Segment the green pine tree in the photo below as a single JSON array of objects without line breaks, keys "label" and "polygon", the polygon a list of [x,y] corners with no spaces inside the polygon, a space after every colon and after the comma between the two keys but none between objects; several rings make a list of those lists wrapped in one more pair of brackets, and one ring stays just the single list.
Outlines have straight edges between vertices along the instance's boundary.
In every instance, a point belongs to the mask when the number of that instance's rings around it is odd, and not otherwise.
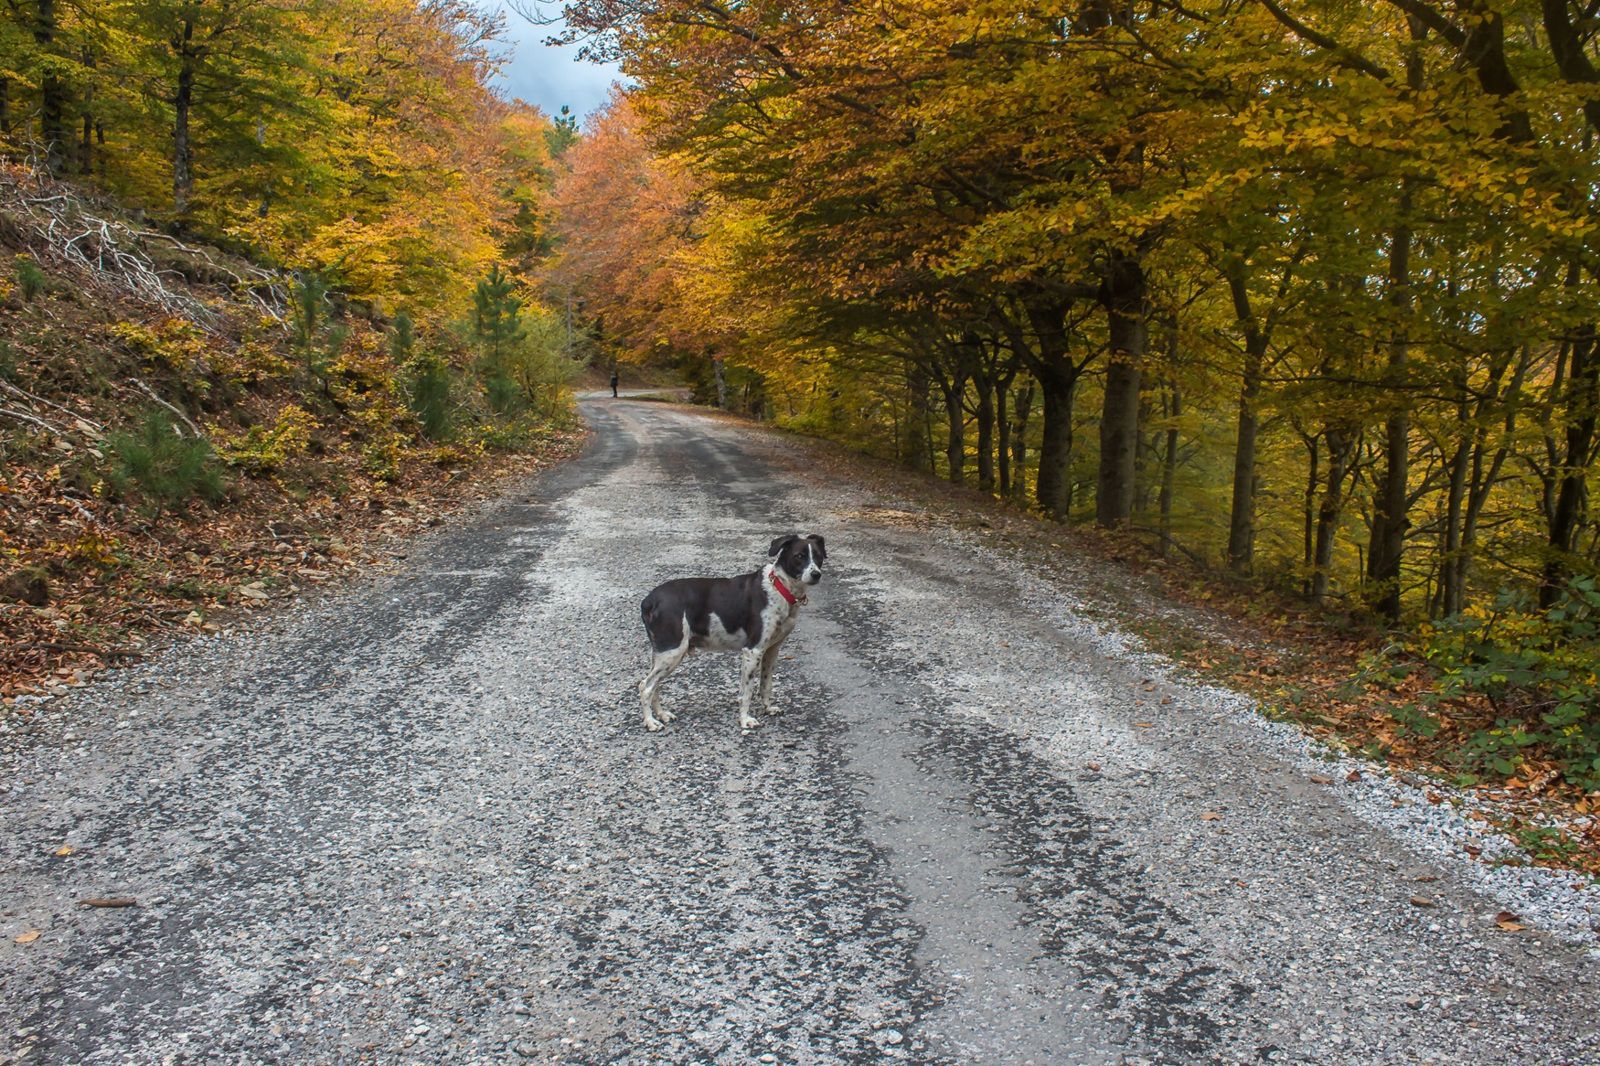
[{"label": "green pine tree", "polygon": [[515,283],[497,264],[476,286],[473,296],[472,334],[479,351],[478,369],[491,409],[504,414],[515,408],[519,400],[519,391],[509,365],[511,353],[524,332],[521,320],[523,301],[514,294]]}]

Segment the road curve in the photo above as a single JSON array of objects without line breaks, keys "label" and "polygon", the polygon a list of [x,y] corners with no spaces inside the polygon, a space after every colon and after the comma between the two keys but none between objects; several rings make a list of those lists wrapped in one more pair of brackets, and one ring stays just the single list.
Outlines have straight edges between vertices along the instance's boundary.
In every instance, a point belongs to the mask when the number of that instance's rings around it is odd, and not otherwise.
[{"label": "road curve", "polygon": [[[1422,854],[1308,776],[1248,722],[1091,635],[1073,592],[922,518],[914,503],[813,473],[805,444],[664,404],[585,399],[596,439],[583,456],[414,547],[400,569],[290,611],[250,634],[201,640],[68,699],[0,754],[0,1060],[64,1062],[302,1062],[781,1063],[1600,1062],[1593,995],[1600,966],[1580,949],[1540,933],[1505,934],[1466,867]],[[694,658],[666,684],[663,700],[680,718],[658,736],[641,729],[634,688],[647,658],[636,605],[664,577],[754,568],[771,537],[789,530],[827,535],[830,567],[777,670],[778,715],[746,737],[737,730],[732,658]],[[95,908],[79,901],[117,896],[139,905]]]}]

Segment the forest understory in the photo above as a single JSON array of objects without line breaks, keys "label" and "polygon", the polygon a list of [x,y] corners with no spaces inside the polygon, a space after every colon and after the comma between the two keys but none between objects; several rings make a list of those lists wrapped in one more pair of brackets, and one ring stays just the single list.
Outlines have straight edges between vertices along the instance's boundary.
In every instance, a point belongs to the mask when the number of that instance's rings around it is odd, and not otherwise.
[{"label": "forest understory", "polygon": [[431,440],[414,405],[415,375],[384,322],[352,306],[310,323],[296,307],[293,278],[193,240],[182,240],[133,221],[110,204],[16,166],[0,174],[0,381],[0,706],[24,721],[41,698],[62,694],[108,668],[142,658],[181,634],[218,632],[305,591],[323,588],[405,551],[403,537],[478,499],[497,497],[514,481],[578,451],[584,431],[568,409],[494,416],[458,393],[448,414],[456,429]]}]

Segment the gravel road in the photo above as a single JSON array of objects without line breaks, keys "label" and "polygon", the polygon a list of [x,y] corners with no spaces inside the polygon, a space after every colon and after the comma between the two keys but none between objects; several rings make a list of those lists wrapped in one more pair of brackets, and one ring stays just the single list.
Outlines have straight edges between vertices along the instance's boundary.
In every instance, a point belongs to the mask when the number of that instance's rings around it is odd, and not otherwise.
[{"label": "gravel road", "polygon": [[[821,476],[808,445],[679,408],[607,397],[583,402],[597,436],[584,456],[413,546],[401,565],[241,634],[201,639],[51,705],[37,724],[0,733],[0,1059],[59,1062],[1064,1063],[1298,1062],[1598,1063],[1594,892],[1533,872],[1500,876],[1427,841],[1452,832],[1383,813],[1404,798],[1310,777],[1303,751],[1214,692],[1184,684],[1091,623],[1088,595],[932,519],[896,491]],[[754,568],[773,535],[790,531],[825,533],[830,565],[777,669],[774,716],[747,737],[737,731],[734,657],[695,657],[663,689],[679,720],[655,736],[640,727],[635,688],[648,656],[637,614],[641,594],[666,577]],[[1493,914],[1530,903],[1561,927],[1503,932]],[[136,907],[88,907],[89,899],[137,899]]]}]

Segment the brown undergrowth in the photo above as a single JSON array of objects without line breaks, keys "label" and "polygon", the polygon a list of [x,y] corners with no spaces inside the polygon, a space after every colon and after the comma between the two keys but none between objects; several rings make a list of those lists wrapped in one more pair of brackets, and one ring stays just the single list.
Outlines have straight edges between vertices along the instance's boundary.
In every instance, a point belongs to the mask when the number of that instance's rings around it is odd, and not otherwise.
[{"label": "brown undergrowth", "polygon": [[13,571],[35,574],[46,590],[38,602],[0,601],[0,705],[16,707],[20,696],[62,693],[108,667],[134,661],[182,633],[214,632],[309,589],[326,587],[404,552],[404,537],[443,523],[444,516],[478,500],[496,497],[511,482],[577,453],[583,433],[562,429],[520,452],[487,455],[468,466],[444,469],[419,457],[396,477],[379,481],[347,470],[340,491],[306,494],[272,483],[246,485],[217,506],[196,505],[153,521],[135,509],[95,500],[74,487],[57,464],[43,469],[7,470],[0,482],[0,544]]},{"label": "brown undergrowth", "polygon": [[[235,257],[146,229],[70,188],[0,167],[0,700],[11,713],[27,713],[35,696],[58,694],[179,634],[213,631],[304,590],[327,585],[396,551],[401,539],[477,498],[498,494],[505,482],[576,453],[584,434],[572,415],[488,412],[458,350],[429,353],[453,378],[447,431],[430,440],[411,401],[415,367],[395,345],[388,322],[330,298],[317,330],[291,328],[289,278]],[[135,451],[172,446],[181,462],[155,476]]]}]

